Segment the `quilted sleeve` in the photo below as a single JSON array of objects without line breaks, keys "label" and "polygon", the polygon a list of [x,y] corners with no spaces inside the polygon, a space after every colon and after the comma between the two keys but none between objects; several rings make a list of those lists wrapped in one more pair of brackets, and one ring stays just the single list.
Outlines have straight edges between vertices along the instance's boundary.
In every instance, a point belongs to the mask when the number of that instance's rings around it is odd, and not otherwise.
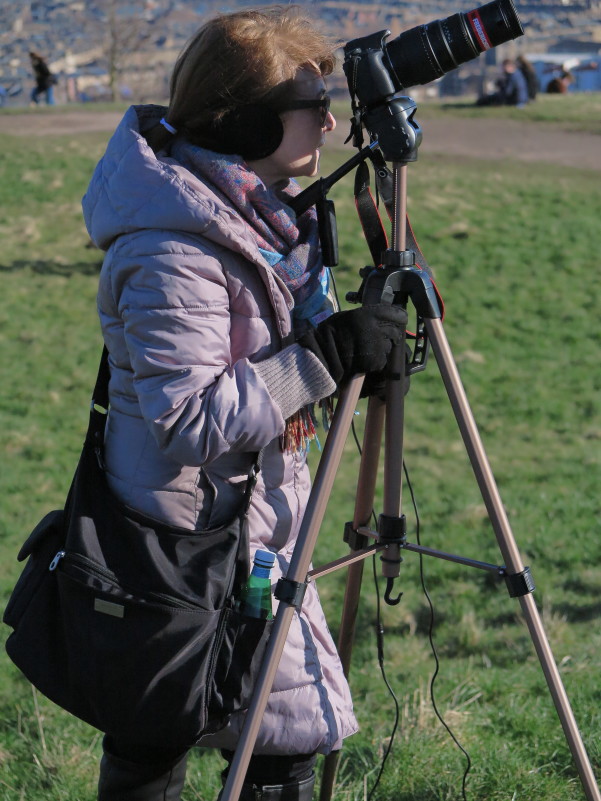
[{"label": "quilted sleeve", "polygon": [[258,450],[283,433],[285,424],[282,411],[248,358],[232,360],[230,338],[231,317],[227,281],[219,258],[209,250],[202,251],[186,242],[158,242],[154,252],[139,253],[135,235],[111,253],[111,290],[121,323],[132,373],[131,379],[142,414],[159,446],[170,457],[182,464],[197,465],[208,463],[227,451],[249,452]]}]

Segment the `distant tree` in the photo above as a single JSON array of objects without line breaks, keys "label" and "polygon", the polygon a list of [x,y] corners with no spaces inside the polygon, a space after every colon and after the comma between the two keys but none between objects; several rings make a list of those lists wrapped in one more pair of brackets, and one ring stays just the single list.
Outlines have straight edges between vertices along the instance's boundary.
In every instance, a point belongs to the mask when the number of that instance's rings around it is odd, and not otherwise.
[{"label": "distant tree", "polygon": [[145,13],[145,3],[132,0],[97,0],[97,6],[103,16],[103,21],[105,25],[104,42],[104,49],[106,54],[109,91],[113,101],[120,99],[120,84],[129,56],[139,50],[142,43],[149,35],[151,22]]}]

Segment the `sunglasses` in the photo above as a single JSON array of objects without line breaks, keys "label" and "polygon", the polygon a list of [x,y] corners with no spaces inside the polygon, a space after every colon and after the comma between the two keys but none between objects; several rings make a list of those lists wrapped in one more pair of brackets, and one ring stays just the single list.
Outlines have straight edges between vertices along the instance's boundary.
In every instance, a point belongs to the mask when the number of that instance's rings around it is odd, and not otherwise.
[{"label": "sunglasses", "polygon": [[331,99],[329,95],[325,94],[322,97],[313,99],[305,99],[293,100],[283,105],[278,107],[278,112],[289,111],[303,109],[319,109],[320,113],[320,123],[322,127],[325,125],[328,114],[330,110]]}]

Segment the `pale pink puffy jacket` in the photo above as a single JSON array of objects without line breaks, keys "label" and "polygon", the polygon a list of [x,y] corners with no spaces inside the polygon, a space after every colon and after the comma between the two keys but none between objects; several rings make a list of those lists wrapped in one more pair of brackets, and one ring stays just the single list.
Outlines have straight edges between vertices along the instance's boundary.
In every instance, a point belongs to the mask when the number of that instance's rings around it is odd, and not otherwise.
[{"label": "pale pink puffy jacket", "polygon": [[[283,453],[279,442],[285,424],[282,410],[255,366],[277,353],[291,341],[291,295],[260,254],[246,223],[197,177],[169,159],[156,157],[140,133],[158,120],[156,107],[130,107],[97,167],[83,202],[86,225],[95,244],[107,251],[100,278],[98,305],[104,339],[110,352],[111,378],[106,457],[111,487],[128,505],[182,527],[201,528],[228,520],[257,450],[265,448],[264,461],[249,513],[251,552],[263,546],[277,553],[274,581],[287,571],[311,485],[303,452]],[[357,731],[349,690],[314,587],[310,583],[300,615],[295,614],[254,751],[265,754],[326,753],[341,747],[343,738]],[[234,716],[228,727],[201,744],[233,749],[240,730],[242,716]],[[286,351],[291,372],[299,355],[304,349],[294,346]]]}]

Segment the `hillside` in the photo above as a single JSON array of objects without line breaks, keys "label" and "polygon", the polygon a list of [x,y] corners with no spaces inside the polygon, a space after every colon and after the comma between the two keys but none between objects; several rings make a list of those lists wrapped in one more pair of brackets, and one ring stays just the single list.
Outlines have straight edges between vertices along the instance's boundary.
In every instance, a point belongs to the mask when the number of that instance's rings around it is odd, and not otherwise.
[{"label": "hillside", "polygon": [[[13,0],[0,0],[0,84],[14,91],[14,104],[27,103],[31,77],[28,52],[32,48],[50,59],[52,70],[63,77],[61,101],[81,95],[92,101],[107,95],[108,53],[111,46],[115,56],[113,66],[119,75],[119,92],[138,98],[166,94],[170,68],[185,42],[206,16],[224,8],[214,0],[41,0],[19,3]],[[558,2],[554,0],[530,0],[515,3],[526,33],[517,42],[499,47],[486,59],[480,58],[455,72],[464,77],[494,70],[495,58],[520,52],[529,55],[545,53],[575,53],[598,54],[601,47],[601,5],[598,0],[581,0],[577,2]],[[393,36],[419,25],[469,9],[473,4],[451,0],[401,1],[394,4],[354,1],[330,0],[320,3],[301,0],[298,5],[308,7],[312,17],[319,19],[330,33],[344,42],[382,29],[389,29]],[[455,74],[442,88],[447,95],[461,91]],[[240,0],[232,6],[250,5]]]}]

